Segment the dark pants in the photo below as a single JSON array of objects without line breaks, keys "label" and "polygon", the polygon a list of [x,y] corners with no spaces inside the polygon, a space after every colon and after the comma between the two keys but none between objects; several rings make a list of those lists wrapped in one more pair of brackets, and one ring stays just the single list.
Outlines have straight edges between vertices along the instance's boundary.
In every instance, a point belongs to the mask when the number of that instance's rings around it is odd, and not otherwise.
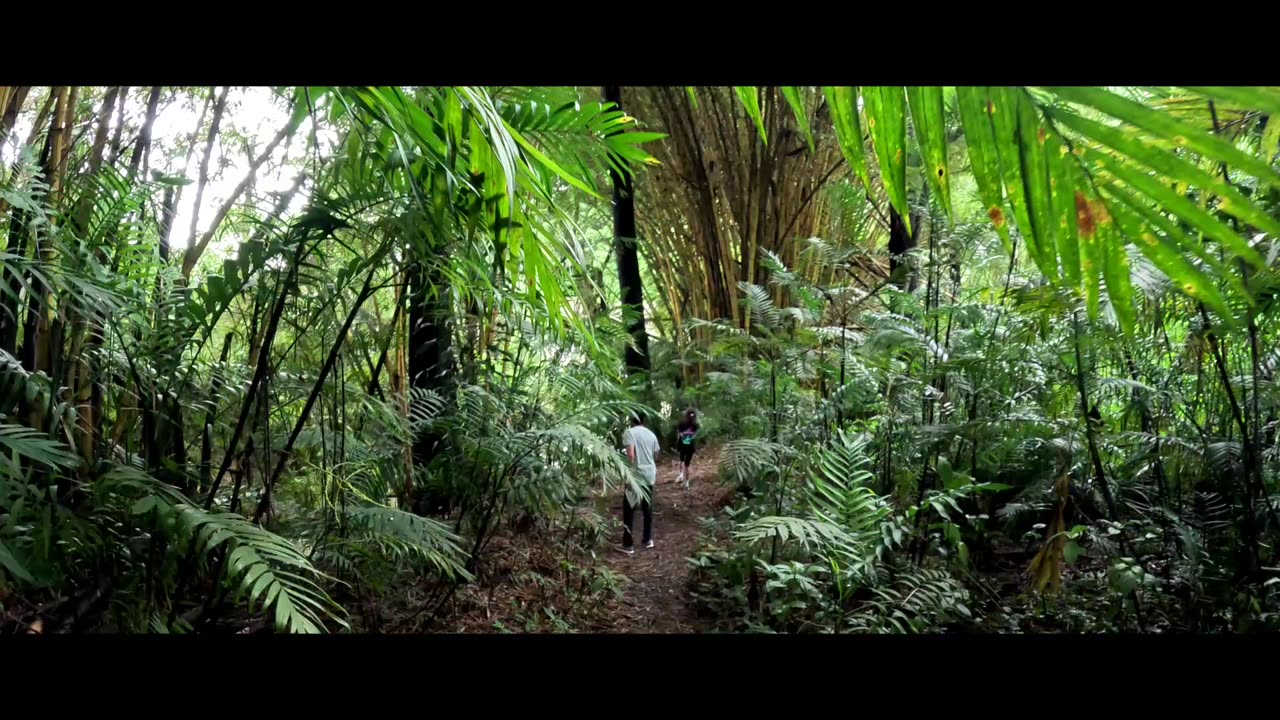
[{"label": "dark pants", "polygon": [[679,456],[682,463],[686,466],[690,464],[694,453],[694,446],[690,445],[681,445],[679,448]]},{"label": "dark pants", "polygon": [[[623,502],[623,519],[624,523],[623,538],[623,547],[633,547],[633,541],[632,529],[635,509],[624,491]],[[652,498],[655,487],[649,487],[649,499],[641,498],[641,507],[643,515],[644,542],[647,544],[652,538]]]}]

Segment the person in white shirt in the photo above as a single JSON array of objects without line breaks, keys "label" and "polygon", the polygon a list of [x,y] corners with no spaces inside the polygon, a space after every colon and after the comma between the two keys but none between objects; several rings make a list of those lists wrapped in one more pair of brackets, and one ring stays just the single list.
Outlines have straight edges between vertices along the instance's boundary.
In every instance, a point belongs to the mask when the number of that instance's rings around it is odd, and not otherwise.
[{"label": "person in white shirt", "polygon": [[636,416],[631,419],[631,426],[622,434],[622,444],[628,459],[637,470],[641,481],[648,492],[648,497],[640,497],[630,483],[625,487],[623,502],[623,519],[624,523],[622,551],[628,554],[634,554],[632,530],[635,506],[638,500],[643,513],[644,544],[646,548],[654,548],[652,532],[652,499],[657,477],[656,457],[660,450],[658,439],[654,433],[644,426],[643,421],[640,417]]}]

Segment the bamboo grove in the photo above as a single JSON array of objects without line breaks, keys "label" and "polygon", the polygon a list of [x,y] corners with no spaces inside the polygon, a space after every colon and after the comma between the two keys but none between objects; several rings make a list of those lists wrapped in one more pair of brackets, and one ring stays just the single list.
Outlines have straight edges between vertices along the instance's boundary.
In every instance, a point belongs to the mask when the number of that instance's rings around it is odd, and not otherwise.
[{"label": "bamboo grove", "polygon": [[[399,632],[447,629],[501,589],[540,588],[506,610],[530,631],[594,628],[625,586],[599,550],[614,537],[614,520],[594,500],[635,479],[615,446],[628,417],[640,412],[663,438],[685,406],[700,409],[706,445],[716,447],[724,511],[706,519],[680,588],[708,630],[788,632],[1263,631],[1278,622],[1275,265],[1280,235],[1280,89],[1251,87],[609,87],[53,87],[0,87],[0,627],[5,632]],[[520,541],[556,559],[508,573]],[[254,127],[245,110],[256,101],[271,111]]]}]

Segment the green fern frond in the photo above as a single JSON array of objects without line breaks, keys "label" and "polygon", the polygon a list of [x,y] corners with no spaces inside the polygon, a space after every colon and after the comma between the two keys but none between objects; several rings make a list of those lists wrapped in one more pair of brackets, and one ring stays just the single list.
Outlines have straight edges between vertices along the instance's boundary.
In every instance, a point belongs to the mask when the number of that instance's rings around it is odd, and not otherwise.
[{"label": "green fern frond", "polygon": [[846,620],[853,629],[863,632],[913,634],[955,619],[972,617],[968,606],[969,596],[963,585],[944,570],[932,569],[915,569],[898,575],[893,585],[874,588],[875,598],[848,615]]},{"label": "green fern frond", "polygon": [[777,539],[780,543],[794,542],[799,544],[803,549],[820,551],[828,548],[839,548],[848,552],[856,551],[860,544],[856,538],[837,525],[826,521],[784,516],[764,516],[752,520],[744,524],[734,531],[734,535],[737,539],[750,543],[761,543]]},{"label": "green fern frond", "polygon": [[785,445],[764,440],[746,439],[738,439],[725,444],[722,469],[740,483],[746,483],[766,472],[774,470],[779,467],[782,456],[786,453],[787,449]]},{"label": "green fern frond", "polygon": [[132,468],[119,466],[106,473],[103,488],[131,488],[144,494],[132,506],[131,515],[154,518],[157,528],[173,535],[185,546],[207,558],[221,546],[227,555],[222,580],[232,584],[251,612],[255,606],[272,610],[275,625],[279,630],[296,633],[323,633],[326,620],[347,627],[342,608],[332,601],[316,581],[328,579],[316,569],[301,551],[287,540],[256,525],[238,514],[212,512],[190,505],[181,493]]},{"label": "green fern frond", "polygon": [[463,565],[465,553],[459,545],[461,539],[441,522],[389,507],[372,505],[351,509],[347,516],[356,530],[363,532],[368,539],[376,543],[389,555],[400,558],[407,558],[432,567],[443,576],[450,579],[459,578],[470,581],[471,577]]},{"label": "green fern frond", "polygon": [[24,426],[9,424],[0,424],[0,450],[52,467],[72,469],[79,465],[80,459],[62,442],[52,439],[46,434]]},{"label": "green fern frond", "polygon": [[870,461],[865,453],[866,439],[848,437],[842,431],[831,444],[823,449],[812,474],[806,496],[811,510],[816,516],[859,536],[874,532],[890,512],[888,507],[866,484],[874,477],[868,469]]},{"label": "green fern frond", "polygon": [[744,304],[750,309],[754,325],[767,332],[776,332],[782,329],[782,316],[766,289],[752,283],[741,281],[737,284],[743,295]]}]

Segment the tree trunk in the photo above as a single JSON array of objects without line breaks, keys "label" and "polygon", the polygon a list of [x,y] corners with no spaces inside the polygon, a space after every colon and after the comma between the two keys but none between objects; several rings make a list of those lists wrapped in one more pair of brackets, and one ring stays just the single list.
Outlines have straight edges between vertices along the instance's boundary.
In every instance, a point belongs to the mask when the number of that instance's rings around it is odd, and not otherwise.
[{"label": "tree trunk", "polygon": [[[24,279],[20,274],[12,273],[4,281],[8,283],[8,290],[0,299],[0,350],[12,355],[17,354],[17,341],[22,323],[21,309],[19,305],[19,294],[23,291]],[[29,224],[31,212],[19,207],[11,213],[6,251],[18,257],[25,257],[28,248],[36,240]],[[56,102],[61,99],[64,88],[52,87],[37,117],[25,146],[33,145]],[[49,130],[39,158],[39,166],[47,169],[53,148],[53,131]],[[7,210],[7,203],[0,202],[0,212]],[[43,181],[48,182],[48,177],[41,176]]]},{"label": "tree trunk", "polygon": [[907,255],[915,247],[920,224],[919,218],[913,218],[912,229],[909,233],[903,219],[896,209],[890,206],[889,210],[890,220],[889,249],[890,282],[900,289],[912,290],[914,285],[914,276]]},{"label": "tree trunk", "polygon": [[112,133],[110,163],[114,166],[118,161],[121,153],[122,143],[122,134],[125,122],[125,110],[128,97],[129,86],[121,86],[119,94],[119,100],[116,110],[116,123]]},{"label": "tree trunk", "polygon": [[0,145],[6,141],[9,133],[15,124],[19,113],[32,86],[15,86],[13,87],[0,87]]},{"label": "tree trunk", "polygon": [[[623,175],[611,167],[610,173],[613,185],[613,209],[615,245],[621,294],[623,320],[633,341],[626,349],[626,365],[629,372],[648,372],[650,368],[648,340],[644,317],[642,285],[637,248],[633,179],[630,174]],[[621,107],[621,87],[607,85],[604,89],[604,99]]]},{"label": "tree trunk", "polygon": [[[97,393],[95,403],[93,356],[104,340],[101,325],[76,314],[71,321],[72,347],[67,357],[75,364],[68,376],[67,384],[72,390],[77,410],[79,452],[89,469],[94,464],[96,440],[100,432],[101,394]],[[110,121],[118,100],[121,89],[117,86],[109,89],[104,97],[86,172],[92,177],[100,171],[108,139]],[[76,217],[77,232],[82,238],[89,232],[96,192],[90,188],[80,199]]]},{"label": "tree trunk", "polygon": [[192,247],[196,244],[198,223],[202,201],[209,178],[209,165],[227,101],[230,86],[224,86],[214,105],[212,120],[201,161],[188,238],[187,247]]},{"label": "tree trunk", "polygon": [[[22,346],[18,356],[29,371],[50,373],[52,357],[50,344],[52,303],[51,291],[39,277],[32,276]],[[45,202],[50,212],[56,212],[62,184],[59,169],[65,146],[69,139],[70,100],[74,99],[74,88],[58,87],[55,108],[48,135],[42,169],[42,177],[49,187]],[[33,234],[34,246],[34,259],[39,263],[51,262],[54,258],[50,239],[41,238],[42,233]],[[41,427],[41,423],[33,417],[33,427]]]},{"label": "tree trunk", "polygon": [[[453,320],[452,289],[436,260],[415,262],[409,271],[408,284],[409,322],[408,359],[409,389],[430,391],[450,401],[454,395],[454,367],[452,347],[452,330]],[[443,437],[436,432],[426,432],[414,438],[413,455],[415,469],[426,466],[437,456]],[[420,514],[449,507],[450,498],[414,482],[413,509]]]},{"label": "tree trunk", "polygon": [[139,167],[143,167],[142,162],[150,154],[152,129],[158,110],[158,106],[162,88],[158,86],[153,86],[149,95],[144,123],[135,142],[133,154],[130,159],[129,174],[130,179],[136,178]]}]

